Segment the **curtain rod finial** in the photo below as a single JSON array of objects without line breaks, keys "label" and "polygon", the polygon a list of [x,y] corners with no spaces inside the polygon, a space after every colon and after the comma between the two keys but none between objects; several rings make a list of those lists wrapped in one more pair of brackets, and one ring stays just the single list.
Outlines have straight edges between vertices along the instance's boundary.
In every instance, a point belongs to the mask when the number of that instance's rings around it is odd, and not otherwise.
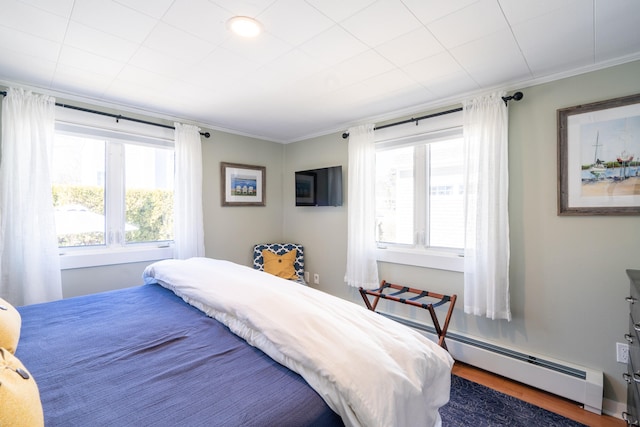
[{"label": "curtain rod finial", "polygon": [[348,132],[344,132],[342,135],[343,140],[344,139],[347,139],[349,137],[349,133]]},{"label": "curtain rod finial", "polygon": [[522,92],[518,91],[519,92],[515,92],[513,95],[504,97],[502,97],[506,107],[508,105],[508,101],[511,100],[520,101],[524,96]]}]

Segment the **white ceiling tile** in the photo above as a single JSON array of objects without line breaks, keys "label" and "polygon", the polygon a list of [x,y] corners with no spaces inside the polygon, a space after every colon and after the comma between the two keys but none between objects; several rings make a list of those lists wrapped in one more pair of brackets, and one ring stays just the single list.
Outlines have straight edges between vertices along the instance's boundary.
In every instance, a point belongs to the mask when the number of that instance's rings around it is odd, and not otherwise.
[{"label": "white ceiling tile", "polygon": [[596,36],[595,57],[596,61],[605,61],[622,56],[629,52],[633,52],[640,44],[640,1],[632,0],[609,0],[605,1],[596,1],[595,16],[595,32]]},{"label": "white ceiling tile", "polygon": [[436,54],[444,51],[444,47],[438,42],[428,30],[422,26],[415,30],[377,46],[375,50],[397,66],[403,66],[416,61]]},{"label": "white ceiling tile", "polygon": [[59,59],[59,63],[65,65],[76,68],[79,70],[84,70],[98,74],[101,74],[107,78],[114,78],[122,69],[125,63],[117,61],[69,46],[64,46],[61,51]]},{"label": "white ceiling tile", "polygon": [[294,82],[300,81],[304,76],[314,72],[318,69],[318,61],[311,57],[301,50],[295,49],[286,53],[286,54],[258,69],[248,79],[256,82],[272,91],[278,92],[281,87],[289,85]]},{"label": "white ceiling tile", "polygon": [[161,21],[150,33],[144,43],[145,46],[178,59],[195,62],[196,58],[199,58],[213,51],[215,47],[214,45],[179,29],[171,26]]},{"label": "white ceiling tile", "polygon": [[[318,115],[325,115],[321,112],[328,109],[332,112],[333,129],[340,125],[340,131],[346,131],[348,127],[347,123],[352,123],[356,122],[361,123],[366,122],[370,123],[375,122],[375,118],[389,113],[389,106],[375,102],[350,99],[343,94],[339,94],[336,98],[326,98],[326,100],[317,102],[317,107],[319,111]],[[341,138],[336,142],[343,144],[347,142]],[[366,116],[366,120],[361,119]]]},{"label": "white ceiling tile", "polygon": [[143,46],[133,55],[127,64],[168,77],[177,77],[183,74],[191,67],[200,62],[200,57],[193,58],[193,61],[180,60],[176,60],[176,57]]},{"label": "white ceiling tile", "polygon": [[172,84],[174,80],[162,75],[130,65],[126,65],[114,80],[111,87],[126,88],[126,83],[139,90],[143,90],[141,89],[156,91],[162,90]]},{"label": "white ceiling tile", "polygon": [[429,81],[433,79],[437,79],[450,74],[454,74],[459,72],[464,71],[449,52],[443,52],[412,63],[404,67],[405,72],[417,82],[425,86],[428,86]]},{"label": "white ceiling tile", "polygon": [[58,63],[52,83],[52,87],[59,90],[71,93],[76,93],[79,84],[85,88],[81,93],[92,98],[98,98],[104,95],[108,88],[112,80],[105,78],[104,74],[100,74]]},{"label": "white ceiling tile", "polygon": [[137,107],[143,110],[151,111],[155,111],[158,106],[165,105],[158,102],[158,94],[162,89],[161,87],[157,87],[149,84],[135,84],[137,83],[126,79],[115,79],[110,85],[108,90],[109,96],[113,99],[115,103],[123,105],[129,105],[134,100],[141,99],[145,101],[139,103]]},{"label": "white ceiling tile", "polygon": [[310,56],[318,61],[324,67],[332,66],[354,56],[369,50],[369,47],[354,37],[342,28],[338,26],[334,26],[298,47]]},{"label": "white ceiling tile", "polygon": [[243,79],[257,68],[256,63],[223,48],[218,48],[205,57],[195,66],[184,73],[183,80],[190,81],[196,80],[205,87],[217,88],[227,86],[236,81]]},{"label": "white ceiling tile", "polygon": [[340,95],[345,99],[353,100],[370,103],[384,103],[393,102],[392,99],[401,98],[403,103],[409,101],[410,105],[415,105],[426,102],[432,99],[433,95],[422,86],[417,83],[400,70],[396,69],[390,71],[356,83],[350,86],[340,89]]},{"label": "white ceiling tile", "polygon": [[103,56],[118,61],[127,62],[136,51],[139,45],[130,41],[124,39],[86,26],[76,22],[70,22],[65,39],[65,43],[69,46],[90,52],[98,52]]},{"label": "white ceiling tile", "polygon": [[337,88],[347,86],[355,83],[387,72],[395,68],[390,62],[373,50],[369,50],[337,65],[332,67],[322,74],[327,77],[327,84]]},{"label": "white ceiling tile", "polygon": [[208,0],[234,15],[245,16],[256,18],[264,11],[270,7],[277,0],[245,0],[241,1],[237,0]]},{"label": "white ceiling tile", "polygon": [[176,0],[162,19],[162,21],[193,35],[216,45],[222,42],[226,38],[230,36],[226,23],[234,15],[230,12],[214,4],[207,0]]},{"label": "white ceiling tile", "polygon": [[19,0],[23,3],[25,3],[47,11],[48,12],[64,17],[66,20],[70,15],[74,4],[74,0]]},{"label": "white ceiling tile", "polygon": [[410,8],[415,15],[422,23],[426,25],[445,16],[464,8],[478,1],[479,0],[449,0],[445,1],[439,0],[402,0],[405,5]]},{"label": "white ceiling tile", "polygon": [[291,45],[296,46],[314,37],[335,24],[335,23],[312,7],[306,3],[298,0],[279,0],[264,12],[260,14],[259,19],[263,26],[265,31],[283,40]]},{"label": "white ceiling tile", "polygon": [[183,81],[173,81],[170,85],[164,87],[162,91],[156,92],[157,99],[166,101],[166,103],[170,103],[173,110],[179,112],[190,104],[197,109],[202,105],[208,104],[207,100],[210,96],[209,93],[202,91],[201,87],[192,83]]},{"label": "white ceiling tile", "polygon": [[[581,7],[580,3],[573,3],[566,7],[531,19],[512,27],[513,32],[530,68],[536,77],[559,72],[563,69],[570,68],[577,68],[594,63],[593,9]],[[545,31],[539,31],[542,27]]]},{"label": "white ceiling tile", "polygon": [[72,16],[72,20],[80,23],[134,42],[143,42],[156,24],[157,20],[149,16],[131,9],[109,0],[76,0]]},{"label": "white ceiling tile", "polygon": [[450,49],[507,28],[508,25],[496,0],[481,0],[464,8],[450,14],[427,25],[427,27],[433,34],[446,48]]},{"label": "white ceiling tile", "polygon": [[[173,116],[271,140],[292,141],[377,117],[389,117],[393,112],[420,111],[434,103],[459,99],[479,90],[533,82],[542,77],[564,76],[590,68],[640,59],[640,0],[173,0],[0,0],[3,18],[0,22],[0,75],[3,82],[43,88]],[[265,33],[253,40],[236,38],[227,31],[226,22],[233,15],[250,15],[265,23]]]},{"label": "white ceiling tile", "polygon": [[3,0],[2,9],[2,18],[0,25],[56,42],[62,42],[63,40],[67,25],[67,20],[63,17],[48,12],[40,8],[31,6],[15,0]]},{"label": "white ceiling tile", "polygon": [[55,71],[56,65],[55,61],[49,61],[35,56],[27,55],[17,52],[13,52],[10,56],[4,55],[0,55],[0,70],[2,70],[2,79],[7,79],[16,83],[45,88],[49,88]]},{"label": "white ceiling tile", "polygon": [[432,102],[438,99],[434,93],[419,85],[406,92],[396,92],[397,96],[385,99],[379,98],[374,101],[369,101],[372,108],[376,116],[384,116],[388,117],[389,111],[394,111],[405,110],[408,108],[418,108],[422,105]]},{"label": "white ceiling tile", "polygon": [[231,37],[224,41],[220,46],[259,65],[263,65],[275,59],[284,54],[293,48],[291,45],[267,33],[263,33],[259,37],[251,39],[245,39],[238,37]]},{"label": "white ceiling tile", "polygon": [[342,22],[341,26],[370,47],[375,47],[391,39],[396,38],[421,26],[421,24],[411,12],[404,6],[400,0],[380,0]]},{"label": "white ceiling tile", "polygon": [[310,4],[335,22],[340,22],[375,2],[377,0],[351,0],[347,1],[341,0],[305,0]]},{"label": "white ceiling tile", "polygon": [[426,86],[435,96],[435,99],[448,98],[457,96],[461,93],[475,92],[482,87],[476,82],[464,71],[458,71],[431,79]]},{"label": "white ceiling tile", "polygon": [[328,93],[345,86],[340,79],[334,70],[329,69],[303,78],[290,84],[288,92],[279,96],[292,99],[295,97],[303,99],[313,98],[322,96]]},{"label": "white ceiling tile", "polygon": [[[586,4],[587,0],[539,0],[533,1],[511,0],[499,0],[500,5],[506,17],[511,25],[519,24],[524,21],[533,19],[537,17],[551,13],[555,11],[572,7],[578,3]],[[588,0],[589,3],[593,0]]]},{"label": "white ceiling tile", "polygon": [[156,19],[161,19],[175,0],[155,0],[151,1],[147,0],[115,0],[113,1],[126,7],[150,16]]},{"label": "white ceiling tile", "polygon": [[485,37],[481,38],[451,50],[451,54],[466,72],[480,85],[489,87],[514,81],[518,81],[533,78],[510,30],[506,29]]},{"label": "white ceiling tile", "polygon": [[[16,31],[6,27],[0,26],[0,52],[4,52],[2,56],[12,57],[11,56],[18,53],[36,58],[40,58],[46,61],[50,61],[54,64],[57,59],[63,44],[29,34]],[[12,55],[6,55],[11,51]]]}]

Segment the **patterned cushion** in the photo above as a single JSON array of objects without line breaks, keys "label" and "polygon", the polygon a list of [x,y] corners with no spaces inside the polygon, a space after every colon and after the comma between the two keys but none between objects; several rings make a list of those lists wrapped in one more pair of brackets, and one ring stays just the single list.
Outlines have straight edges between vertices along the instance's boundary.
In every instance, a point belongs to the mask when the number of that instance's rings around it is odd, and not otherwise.
[{"label": "patterned cushion", "polygon": [[302,284],[307,284],[304,280],[304,253],[302,245],[293,243],[265,243],[254,246],[253,253],[253,268],[264,272],[264,260],[261,251],[266,249],[278,255],[282,255],[294,249],[297,249],[297,256],[294,262],[294,268],[298,277],[296,281]]}]

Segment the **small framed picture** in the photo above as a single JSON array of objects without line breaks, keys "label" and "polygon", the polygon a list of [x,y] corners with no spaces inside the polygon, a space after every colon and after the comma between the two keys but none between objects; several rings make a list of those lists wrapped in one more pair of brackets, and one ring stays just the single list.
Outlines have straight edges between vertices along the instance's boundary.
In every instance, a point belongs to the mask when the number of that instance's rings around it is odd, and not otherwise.
[{"label": "small framed picture", "polygon": [[566,108],[557,110],[558,127],[558,215],[640,215],[640,94]]},{"label": "small framed picture", "polygon": [[266,206],[265,194],[266,176],[266,168],[263,166],[258,166],[221,162],[221,202],[222,206]]}]

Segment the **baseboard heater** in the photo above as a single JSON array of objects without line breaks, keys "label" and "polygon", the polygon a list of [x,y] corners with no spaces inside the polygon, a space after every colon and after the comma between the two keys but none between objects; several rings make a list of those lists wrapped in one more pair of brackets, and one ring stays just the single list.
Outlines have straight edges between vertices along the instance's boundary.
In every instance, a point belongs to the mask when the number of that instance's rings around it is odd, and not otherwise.
[{"label": "baseboard heater", "polygon": [[[448,332],[446,338],[448,350],[454,359],[502,376],[571,400],[582,404],[587,411],[602,414],[603,394],[603,372],[536,355],[528,354],[482,341],[452,332]],[[431,326],[382,312],[378,312],[386,317],[434,337],[436,336],[435,329]]]}]

